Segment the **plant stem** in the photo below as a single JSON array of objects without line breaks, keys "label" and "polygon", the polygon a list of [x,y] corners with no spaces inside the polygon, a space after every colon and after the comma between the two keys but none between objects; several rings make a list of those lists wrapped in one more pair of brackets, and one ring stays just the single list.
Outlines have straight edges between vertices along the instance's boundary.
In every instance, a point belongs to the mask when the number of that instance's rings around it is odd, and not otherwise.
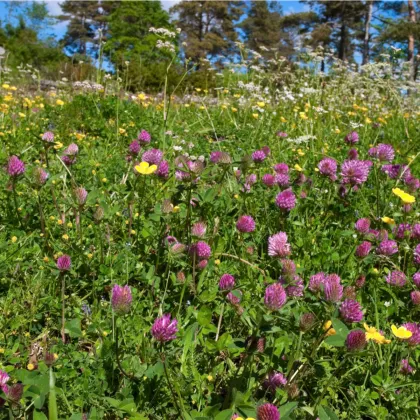
[{"label": "plant stem", "polygon": [[169,377],[168,371],[164,354],[162,352],[162,354],[161,358],[163,363],[165,375],[173,398],[174,404],[180,417],[180,418],[184,419],[184,417],[182,414],[177,402],[177,396],[176,396]]},{"label": "plant stem", "polygon": [[49,420],[58,420],[58,414],[56,397],[55,382],[54,373],[51,366],[50,366],[49,371],[49,401],[48,408],[49,416]]},{"label": "plant stem", "polygon": [[118,344],[119,328],[117,324],[116,329],[115,337],[116,347],[116,357],[117,365],[122,374],[129,379],[132,380],[134,379],[133,375],[128,374],[122,367],[119,356],[119,342]]},{"label": "plant stem", "polygon": [[220,331],[222,320],[225,304],[225,302],[223,302],[221,309],[221,310],[218,323],[217,331],[215,341],[218,341],[219,337]]},{"label": "plant stem", "polygon": [[61,273],[61,291],[62,311],[62,331],[61,329],[62,341],[64,345],[66,340],[65,337],[65,274]]}]

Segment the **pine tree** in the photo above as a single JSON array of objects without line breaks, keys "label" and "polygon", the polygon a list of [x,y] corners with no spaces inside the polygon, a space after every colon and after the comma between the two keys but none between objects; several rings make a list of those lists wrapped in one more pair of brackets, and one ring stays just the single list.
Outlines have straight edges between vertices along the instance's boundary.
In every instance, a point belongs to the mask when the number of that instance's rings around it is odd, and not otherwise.
[{"label": "pine tree", "polygon": [[365,5],[360,1],[339,1],[317,0],[307,0],[306,2],[310,4],[311,8],[316,10],[320,17],[321,24],[330,26],[331,30],[330,39],[330,43],[337,51],[338,58],[342,60],[353,60],[354,50],[355,45],[352,42],[355,36],[355,31],[360,31],[363,19],[365,9]]},{"label": "pine tree", "polygon": [[220,55],[227,57],[231,56],[236,52],[235,43],[238,39],[238,35],[235,29],[235,24],[243,14],[244,3],[240,1],[192,1],[184,0],[179,3],[170,9],[171,14],[177,16],[176,25],[182,30],[181,35],[182,41],[185,43],[184,52],[185,57],[197,63],[203,58],[215,59]]},{"label": "pine tree", "polygon": [[121,1],[107,19],[109,24],[104,52],[117,71],[129,79],[129,87],[136,88],[147,86],[153,88],[163,80],[168,58],[166,53],[156,48],[157,36],[149,31],[150,27],[172,29],[169,19],[169,15],[162,7],[160,1]]},{"label": "pine tree", "polygon": [[65,0],[61,6],[64,14],[58,17],[59,20],[65,21],[69,21],[66,33],[62,42],[64,46],[70,53],[74,54],[89,55],[87,54],[95,55],[99,47],[98,43],[99,37],[98,31],[102,30],[102,38],[107,37],[107,23],[108,17],[113,10],[118,7],[118,1],[83,1]]},{"label": "pine tree", "polygon": [[265,0],[251,1],[251,6],[246,19],[238,25],[244,32],[247,46],[251,49],[259,52],[266,57],[271,57],[276,53],[285,56],[289,55],[292,50],[292,45],[287,33],[282,29],[281,8],[275,1],[269,3]]}]

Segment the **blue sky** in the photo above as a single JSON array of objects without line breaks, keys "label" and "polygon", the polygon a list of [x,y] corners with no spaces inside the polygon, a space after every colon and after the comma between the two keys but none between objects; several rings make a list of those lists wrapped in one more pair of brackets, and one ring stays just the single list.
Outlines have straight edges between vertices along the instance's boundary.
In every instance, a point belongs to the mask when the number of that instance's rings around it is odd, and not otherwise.
[{"label": "blue sky", "polygon": [[[278,1],[282,6],[284,14],[288,14],[308,10],[308,6],[303,4],[298,1],[292,0],[294,1]],[[41,35],[54,35],[58,39],[62,38],[66,31],[67,22],[59,22],[52,27],[48,32]],[[52,16],[61,14],[60,1],[45,1]],[[4,1],[0,1],[0,18],[2,22],[7,21],[8,15],[6,3],[8,3]],[[167,10],[178,2],[180,0],[165,0],[161,1],[163,8]]]}]

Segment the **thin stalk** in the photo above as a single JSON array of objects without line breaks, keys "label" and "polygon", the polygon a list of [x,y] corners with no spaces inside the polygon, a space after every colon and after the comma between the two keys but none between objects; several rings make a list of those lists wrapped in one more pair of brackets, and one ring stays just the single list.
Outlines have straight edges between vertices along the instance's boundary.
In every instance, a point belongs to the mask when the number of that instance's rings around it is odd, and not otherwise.
[{"label": "thin stalk", "polygon": [[221,308],[221,310],[218,323],[217,331],[215,341],[218,341],[221,327],[223,315],[224,311],[225,303],[224,301]]},{"label": "thin stalk", "polygon": [[178,405],[177,398],[177,397],[172,386],[172,384],[169,377],[168,371],[164,354],[162,352],[162,354],[161,358],[163,363],[165,375],[173,398],[174,404],[180,417],[180,418],[184,419],[184,418]]},{"label": "thin stalk", "polygon": [[49,401],[48,408],[49,416],[49,420],[58,420],[58,414],[56,397],[55,380],[54,373],[51,367],[50,366],[49,373]]},{"label": "thin stalk", "polygon": [[65,344],[66,339],[65,338],[65,274],[61,273],[61,293],[62,313],[62,327],[61,331],[62,339],[63,344]]},{"label": "thin stalk", "polygon": [[116,326],[115,340],[116,346],[116,357],[117,365],[122,374],[126,377],[131,380],[135,379],[132,375],[128,374],[122,367],[120,360],[119,353],[119,344],[118,340],[119,334],[118,335],[119,329],[119,328],[120,327]]}]

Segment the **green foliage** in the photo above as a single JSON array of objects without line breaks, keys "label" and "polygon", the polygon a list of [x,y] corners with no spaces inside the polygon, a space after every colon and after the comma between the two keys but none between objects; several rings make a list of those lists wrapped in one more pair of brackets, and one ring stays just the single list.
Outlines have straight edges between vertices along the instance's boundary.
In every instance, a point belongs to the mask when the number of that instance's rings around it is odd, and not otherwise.
[{"label": "green foliage", "polygon": [[[369,74],[346,69],[339,60],[332,63],[328,75],[319,72],[319,55],[299,55],[301,66],[285,66],[282,74],[261,69],[252,72],[253,61],[240,61],[247,73],[224,70],[221,76],[209,76],[206,91],[181,80],[185,73],[175,73],[175,93],[168,82],[164,96],[135,95],[124,89],[126,80],[109,79],[100,90],[76,91],[64,83],[55,93],[25,90],[15,75],[0,90],[1,130],[0,166],[6,169],[11,155],[19,156],[27,170],[15,178],[5,170],[0,171],[0,369],[9,375],[8,386],[23,384],[23,393],[14,401],[12,391],[2,392],[4,416],[25,415],[29,418],[110,419],[190,419],[229,420],[233,414],[256,419],[259,405],[270,402],[278,408],[282,419],[419,418],[419,343],[395,338],[390,326],[417,323],[419,308],[410,294],[420,288],[413,279],[417,266],[418,218],[418,94],[404,95],[405,80],[398,69],[393,78],[383,72],[383,65],[371,65]],[[367,179],[356,187],[344,182],[343,165],[354,147],[360,160],[372,162]],[[140,175],[135,168],[152,150],[160,148],[169,166],[168,176]],[[412,178],[400,172],[396,179],[388,176],[372,148],[382,143],[394,146],[393,164],[409,166]],[[286,232],[296,272],[287,273],[285,259],[269,255],[268,239],[278,232]],[[165,313],[177,321],[176,339],[160,342],[151,333],[153,322]],[[339,276],[344,298],[331,299],[324,284],[316,290],[310,277],[320,272]],[[279,282],[289,295],[278,310],[269,310],[265,297],[267,288]],[[343,299],[357,300],[363,310],[363,319],[354,323],[342,315]],[[129,286],[133,298],[124,315],[112,290],[116,284]],[[378,333],[356,352],[348,341],[351,330]],[[277,195],[290,188],[297,201],[288,212],[275,205]],[[325,156],[337,160],[336,177],[323,176],[318,165]],[[151,134],[150,144],[143,144],[139,154],[128,147],[143,129]],[[385,237],[397,243],[398,253],[381,256],[377,247]],[[243,214],[253,216],[256,230],[240,233],[236,223]],[[397,186],[417,199],[409,210],[392,191]],[[395,269],[406,274],[406,282],[398,287],[386,278]],[[211,256],[193,255],[197,241],[205,241],[211,248]],[[219,287],[220,277],[228,272],[236,279],[231,291]],[[71,268],[60,273],[56,262],[63,253],[71,256]],[[356,257],[355,250],[365,240],[373,246],[366,258]],[[356,220],[368,217],[371,230],[366,234],[355,230]],[[268,376],[277,371],[287,383],[269,387]],[[359,132],[359,141],[351,146],[343,139],[352,130]],[[288,180],[275,172],[276,163],[288,164]],[[48,143],[40,136],[49,130],[55,134],[54,143]],[[255,150],[265,150],[263,162],[253,161]],[[39,182],[39,168],[50,174],[44,183]],[[78,200],[81,186],[88,192],[85,203]],[[175,56],[161,54],[154,62],[166,62]],[[207,225],[204,234],[192,226],[201,222]],[[401,224],[409,224],[411,231],[401,235]],[[276,176],[273,186],[268,185],[266,174]],[[414,371],[401,370],[404,358]]]}]

